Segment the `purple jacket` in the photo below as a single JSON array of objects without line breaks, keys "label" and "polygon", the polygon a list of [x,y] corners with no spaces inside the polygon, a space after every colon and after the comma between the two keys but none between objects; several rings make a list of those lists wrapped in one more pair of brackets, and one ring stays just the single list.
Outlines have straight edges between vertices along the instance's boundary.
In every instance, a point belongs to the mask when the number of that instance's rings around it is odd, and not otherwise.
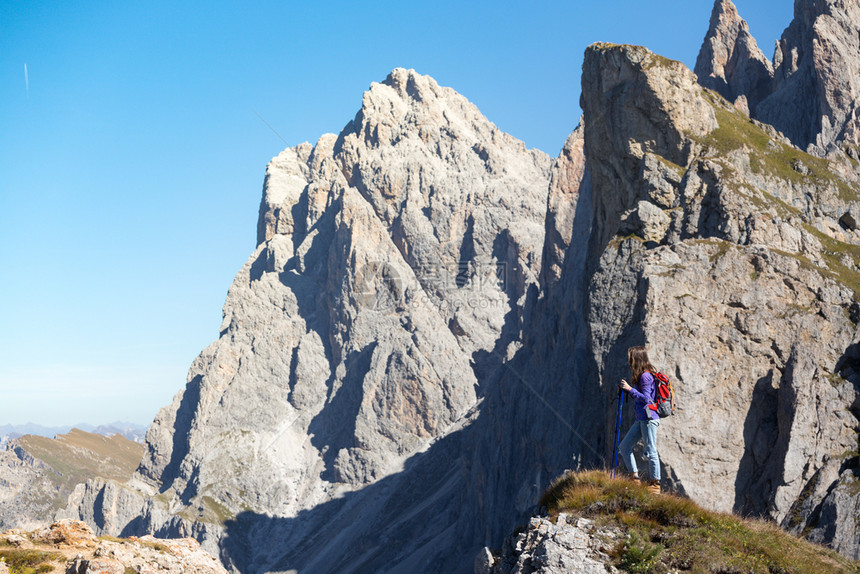
[{"label": "purple jacket", "polygon": [[635,419],[641,421],[652,419],[659,419],[659,415],[653,410],[647,408],[647,404],[653,404],[655,391],[654,376],[649,372],[644,372],[640,377],[639,385],[631,385],[630,395],[635,398],[634,407]]}]

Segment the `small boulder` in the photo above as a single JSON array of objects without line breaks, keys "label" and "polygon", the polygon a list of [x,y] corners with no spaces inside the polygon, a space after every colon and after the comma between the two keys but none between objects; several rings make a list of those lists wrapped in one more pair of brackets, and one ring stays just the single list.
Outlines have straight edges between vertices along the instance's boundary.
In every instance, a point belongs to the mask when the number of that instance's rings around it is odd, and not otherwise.
[{"label": "small boulder", "polygon": [[854,214],[853,215],[850,211],[846,212],[840,217],[839,222],[844,228],[855,232],[858,228],[858,223],[857,219]]},{"label": "small boulder", "polygon": [[91,560],[86,560],[77,558],[67,565],[66,574],[124,574],[127,568],[119,561],[107,558],[98,558]]},{"label": "small boulder", "polygon": [[639,236],[647,242],[652,242],[660,243],[665,237],[671,222],[671,218],[667,215],[665,211],[648,201],[643,200],[637,203],[637,207],[628,214],[623,223],[621,229],[621,233],[628,232],[633,233]]},{"label": "small boulder", "polygon": [[98,540],[93,531],[85,522],[73,520],[65,519],[53,523],[50,527],[35,532],[33,536],[35,541],[47,544],[59,544],[76,547],[94,547],[98,545]]},{"label": "small boulder", "polygon": [[810,174],[810,171],[807,165],[798,159],[795,159],[792,163],[792,168],[797,172],[802,175],[806,176]]},{"label": "small boulder", "polygon": [[681,166],[671,167],[667,160],[662,159],[655,154],[648,153],[643,156],[640,176],[642,183],[642,195],[661,208],[668,209],[674,207],[677,200],[678,188],[682,178],[683,174],[675,170]]},{"label": "small boulder", "polygon": [[747,97],[744,95],[739,95],[733,103],[734,107],[742,113],[748,117],[750,116],[750,111]]}]

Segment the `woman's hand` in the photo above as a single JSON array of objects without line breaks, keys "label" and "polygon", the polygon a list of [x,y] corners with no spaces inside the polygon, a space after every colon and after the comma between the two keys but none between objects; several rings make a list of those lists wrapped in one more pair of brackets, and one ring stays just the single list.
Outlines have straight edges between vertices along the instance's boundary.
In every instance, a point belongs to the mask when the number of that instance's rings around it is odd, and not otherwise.
[{"label": "woman's hand", "polygon": [[631,387],[625,379],[622,379],[619,385],[620,389],[624,391],[630,391],[632,387]]}]

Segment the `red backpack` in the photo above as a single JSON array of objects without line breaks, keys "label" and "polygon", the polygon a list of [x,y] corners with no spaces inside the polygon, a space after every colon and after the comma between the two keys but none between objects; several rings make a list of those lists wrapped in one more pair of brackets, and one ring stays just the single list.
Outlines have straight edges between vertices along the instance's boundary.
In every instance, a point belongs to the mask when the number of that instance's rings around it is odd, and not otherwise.
[{"label": "red backpack", "polygon": [[664,418],[674,414],[675,404],[674,394],[672,386],[668,376],[661,372],[652,373],[655,380],[654,403],[648,405],[648,408],[656,412],[660,418]]}]

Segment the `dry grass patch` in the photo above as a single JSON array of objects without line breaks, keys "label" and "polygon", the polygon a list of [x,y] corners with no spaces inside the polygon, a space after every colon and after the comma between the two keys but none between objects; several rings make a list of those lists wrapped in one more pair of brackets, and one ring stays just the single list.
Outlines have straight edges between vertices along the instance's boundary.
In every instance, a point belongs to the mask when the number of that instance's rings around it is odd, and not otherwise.
[{"label": "dry grass patch", "polygon": [[687,499],[670,495],[651,495],[645,487],[623,478],[613,478],[603,471],[588,471],[567,475],[557,480],[543,495],[541,503],[547,507],[552,518],[564,512],[619,527],[628,535],[611,553],[617,566],[628,572],[645,572],[664,573],[681,570],[697,574],[712,574],[732,572],[758,574],[819,574],[823,572],[860,574],[860,562],[851,561],[830,550],[797,538],[764,521],[746,520],[733,515],[708,511]]},{"label": "dry grass patch", "polygon": [[0,552],[0,557],[6,564],[11,574],[37,574],[51,572],[55,570],[55,566],[49,563],[64,560],[64,557],[60,554],[31,549],[2,549]]}]

